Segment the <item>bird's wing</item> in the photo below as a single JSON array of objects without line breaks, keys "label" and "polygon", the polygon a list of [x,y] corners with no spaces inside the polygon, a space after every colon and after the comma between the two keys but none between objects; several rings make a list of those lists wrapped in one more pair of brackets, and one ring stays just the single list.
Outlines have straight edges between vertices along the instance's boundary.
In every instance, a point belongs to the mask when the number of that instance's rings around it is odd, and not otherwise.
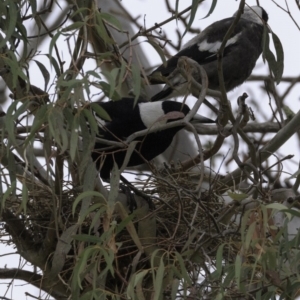
[{"label": "bird's wing", "polygon": [[[124,112],[122,114],[122,106],[118,102],[120,101],[109,101],[107,102],[95,102],[96,104],[100,106],[107,112],[111,119],[114,119],[120,117]],[[129,102],[124,100],[124,105],[129,105],[131,104],[126,102]],[[123,101],[123,100],[124,99],[120,100]]]},{"label": "bird's wing", "polygon": [[[186,44],[182,50],[168,60],[166,66],[162,65],[158,67],[155,71],[153,71],[149,77],[152,84],[157,84],[164,83],[167,82],[155,75],[160,74],[161,76],[166,77],[170,75],[177,67],[178,59],[182,56],[186,56],[194,60],[200,64],[200,65],[204,65],[210,62],[217,60],[217,53],[220,47],[224,37],[234,19],[233,17],[221,20],[214,23],[208,27],[195,37]],[[230,49],[238,40],[241,34],[243,29],[246,25],[247,21],[242,19],[240,19],[238,23],[235,27],[233,32],[227,42],[223,55],[225,55]]]},{"label": "bird's wing", "polygon": [[[122,99],[118,101],[98,102],[93,102],[95,103],[102,107],[108,114],[112,120],[115,119],[122,119],[126,113],[132,112],[135,106],[134,105],[135,103],[134,98],[122,98]],[[144,102],[142,99],[139,99],[137,103]],[[97,113],[96,112],[97,116],[98,117],[102,118]]]},{"label": "bird's wing", "polygon": [[141,119],[140,115],[139,106],[138,104],[142,102],[147,102],[140,98],[136,104],[134,98],[122,98],[121,100],[117,101],[99,102],[95,102],[105,110],[112,120],[104,122],[95,110],[94,115],[99,127],[101,134],[107,139],[111,140],[115,140],[108,131],[115,135],[121,139],[125,139],[129,136],[134,132],[145,129],[146,128]]}]

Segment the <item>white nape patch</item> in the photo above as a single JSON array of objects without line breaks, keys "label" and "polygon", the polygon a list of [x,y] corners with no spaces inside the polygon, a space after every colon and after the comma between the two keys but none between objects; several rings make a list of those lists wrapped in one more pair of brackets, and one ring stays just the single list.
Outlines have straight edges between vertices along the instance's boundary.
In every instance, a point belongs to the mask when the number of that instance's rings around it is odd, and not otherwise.
[{"label": "white nape patch", "polygon": [[[244,8],[244,12],[241,16],[242,19],[246,19],[247,20],[255,23],[261,25],[263,24],[262,17],[263,12],[261,7],[259,6],[252,6],[250,7],[246,7]],[[237,11],[233,16],[234,18],[237,14]]]},{"label": "white nape patch", "polygon": [[[219,41],[212,43],[208,43],[207,40],[205,40],[198,44],[198,48],[200,52],[208,51],[212,53],[218,53],[216,52],[220,49],[222,42],[223,41]],[[235,43],[236,43],[242,33],[240,32],[228,40],[227,40],[226,44],[225,48],[226,47]]]},{"label": "white nape patch", "polygon": [[141,103],[137,104],[139,105],[140,116],[142,121],[147,128],[150,128],[154,123],[156,121],[165,114],[162,108],[162,102],[164,101],[156,101],[158,102]]}]

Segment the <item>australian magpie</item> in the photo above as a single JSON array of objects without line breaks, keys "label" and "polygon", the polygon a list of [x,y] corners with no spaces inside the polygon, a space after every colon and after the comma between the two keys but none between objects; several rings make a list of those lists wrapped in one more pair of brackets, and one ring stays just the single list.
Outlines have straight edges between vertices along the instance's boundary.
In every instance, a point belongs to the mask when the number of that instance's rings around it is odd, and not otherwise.
[{"label": "australian magpie", "polygon": [[[190,110],[188,106],[178,102],[170,101],[145,102],[139,99],[138,104],[134,105],[134,98],[124,98],[118,101],[97,102],[109,115],[112,120],[107,122],[99,121],[99,137],[106,140],[123,142],[133,133],[146,129],[150,129],[158,123],[165,123],[170,122],[184,118]],[[176,133],[184,127],[182,126],[175,127],[150,133],[135,139],[135,141],[138,141],[127,165],[128,166],[135,166],[151,160],[166,150],[171,143]],[[108,149],[109,146],[101,142],[96,142],[91,156],[96,163],[97,170],[100,170],[100,177],[105,181],[109,181],[110,177],[110,173],[113,167],[115,161],[119,168],[122,166],[126,154],[127,148],[117,147]],[[200,115],[196,115],[193,119],[203,123],[213,123],[214,121]]]},{"label": "australian magpie", "polygon": [[[219,90],[218,68],[217,70],[218,58],[218,51],[226,33],[233,22],[237,13],[237,11],[233,16],[213,23],[192,39],[184,46],[182,50],[168,60],[166,65],[161,65],[148,77],[151,84],[166,84],[162,91],[153,96],[151,100],[156,101],[167,98],[170,98],[186,94],[187,87],[185,78],[178,74],[172,72],[176,69],[179,57],[186,56],[194,60],[199,64],[203,66],[207,74],[209,82],[209,88],[215,90]],[[262,51],[262,41],[264,26],[268,20],[268,15],[262,7],[258,6],[245,7],[240,19],[227,42],[223,54],[223,73],[226,91],[230,91],[244,82],[250,75]]]}]

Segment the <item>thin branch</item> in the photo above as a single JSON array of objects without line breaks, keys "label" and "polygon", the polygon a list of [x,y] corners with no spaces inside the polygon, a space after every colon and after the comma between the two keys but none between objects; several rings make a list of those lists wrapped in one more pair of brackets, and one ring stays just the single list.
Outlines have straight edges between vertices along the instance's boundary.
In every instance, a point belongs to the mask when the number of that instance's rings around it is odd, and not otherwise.
[{"label": "thin branch", "polygon": [[[262,82],[266,80],[270,80],[271,77],[269,76],[256,75],[252,75],[246,80],[249,81],[262,81]],[[281,78],[281,82],[293,82],[295,81],[300,83],[300,76],[291,77],[287,76]]]},{"label": "thin branch", "polygon": [[[128,44],[137,38],[137,37],[145,35],[150,32],[157,29],[162,26],[170,22],[171,21],[176,19],[187,12],[190,11],[193,6],[191,4],[190,6],[186,8],[176,15],[176,14],[173,16],[159,23],[157,23],[153,26],[146,30],[142,32],[140,31],[130,38],[130,40],[123,43],[119,46],[120,49]],[[199,4],[204,1],[205,0],[199,0]]]},{"label": "thin branch", "polygon": [[41,279],[42,281],[42,275],[28,271],[17,268],[9,268],[11,269],[5,268],[0,268],[0,279],[15,279],[22,280],[31,284],[39,289],[40,289]]},{"label": "thin branch", "polygon": [[23,220],[19,218],[8,210],[2,211],[2,219],[7,225],[7,231],[11,236],[17,248],[19,254],[32,264],[39,267],[39,268],[43,269],[46,261],[44,256],[39,254],[40,250],[42,255],[42,249],[38,250],[35,249],[33,245],[32,238],[28,231],[24,229],[25,225]]},{"label": "thin branch", "polygon": [[[227,31],[224,37],[221,45],[219,49],[217,54],[218,60],[218,74],[220,93],[221,91],[222,97],[220,98],[222,105],[224,105],[229,111],[228,106],[228,101],[227,96],[224,79],[223,72],[223,53],[226,46],[227,42],[231,36],[234,30],[234,29],[239,21],[244,9],[245,4],[245,0],[241,0],[236,16],[234,20]],[[228,117],[226,121],[224,120],[223,126],[227,124],[228,119]]]},{"label": "thin branch", "polygon": [[[254,123],[248,123],[244,128],[243,126],[243,131],[246,133],[277,133],[281,128],[277,122],[266,122],[258,123],[252,122]],[[199,134],[206,135],[215,135],[219,133],[219,129],[218,126],[214,125],[194,124],[194,126]],[[229,131],[232,127],[232,125],[226,125],[224,128],[225,131]]]},{"label": "thin branch", "polygon": [[298,29],[300,32],[300,26],[299,26],[294,18],[291,13],[289,9],[289,7],[287,1],[285,0],[285,2],[287,9],[286,9],[279,5],[276,1],[272,0],[273,3],[282,10],[287,13]]},{"label": "thin branch", "polygon": [[20,269],[14,268],[8,269],[4,268],[0,268],[0,279],[12,279],[10,278],[22,280],[29,283],[39,289],[41,289],[45,291],[51,295],[52,296],[58,299],[67,299],[68,294],[66,292],[66,288],[61,284],[47,282],[49,281],[41,275],[28,271]]},{"label": "thin branch", "polygon": [[[262,149],[260,149],[256,155],[256,159],[261,161],[261,163],[265,161],[275,152],[300,129],[300,110],[289,123],[280,130]],[[240,179],[242,175],[242,169],[237,169],[224,177],[221,181],[227,188],[234,185],[234,179]],[[249,158],[246,163],[250,162]]]},{"label": "thin branch", "polygon": [[31,14],[27,16],[22,17],[23,22],[24,21],[29,19],[36,18],[36,17],[44,14],[49,13],[52,11],[52,7],[54,2],[54,0],[50,0],[50,3],[47,8],[41,10],[34,13],[36,14],[32,15],[34,14]]}]

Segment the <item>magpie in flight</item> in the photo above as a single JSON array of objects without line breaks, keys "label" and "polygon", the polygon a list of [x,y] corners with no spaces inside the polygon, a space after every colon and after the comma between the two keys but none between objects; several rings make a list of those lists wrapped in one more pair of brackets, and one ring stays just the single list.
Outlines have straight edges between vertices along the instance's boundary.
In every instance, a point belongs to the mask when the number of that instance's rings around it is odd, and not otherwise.
[{"label": "magpie in flight", "polygon": [[[145,102],[141,99],[134,106],[134,98],[122,98],[120,101],[96,102],[110,115],[111,121],[106,122],[99,119],[96,115],[99,127],[99,137],[111,141],[123,142],[133,133],[146,129],[150,129],[158,123],[167,123],[182,119],[187,115],[190,110],[187,105],[179,102],[171,101]],[[127,165],[128,166],[136,166],[151,160],[166,150],[171,143],[176,133],[185,126],[177,126],[175,127],[166,129],[150,133],[136,138],[137,143]],[[115,147],[110,147],[102,142],[96,141],[92,154],[92,158],[96,164],[97,170],[100,170],[100,176],[104,181],[109,182],[111,171],[115,161],[119,168],[122,166],[126,154],[127,148]],[[195,115],[193,120],[203,123],[214,123],[216,122],[200,115]]]},{"label": "magpie in flight", "polygon": [[[165,66],[161,65],[149,75],[149,82],[152,84],[166,84],[162,91],[153,96],[151,101],[156,101],[167,98],[170,98],[186,94],[187,87],[186,83],[186,79],[176,72],[173,73],[177,66],[178,60],[181,56],[186,56],[194,60],[204,68],[207,74],[209,83],[209,88],[215,90],[219,90],[218,68],[217,70],[218,58],[218,51],[224,38],[226,33],[233,22],[237,13],[237,11],[233,16],[213,23],[192,39],[184,46],[182,50],[168,60]],[[268,20],[268,15],[262,7],[258,6],[244,7],[244,12],[241,16],[226,44],[223,54],[223,74],[225,86],[227,92],[242,84],[250,75],[262,51],[262,42],[264,27]]]}]

